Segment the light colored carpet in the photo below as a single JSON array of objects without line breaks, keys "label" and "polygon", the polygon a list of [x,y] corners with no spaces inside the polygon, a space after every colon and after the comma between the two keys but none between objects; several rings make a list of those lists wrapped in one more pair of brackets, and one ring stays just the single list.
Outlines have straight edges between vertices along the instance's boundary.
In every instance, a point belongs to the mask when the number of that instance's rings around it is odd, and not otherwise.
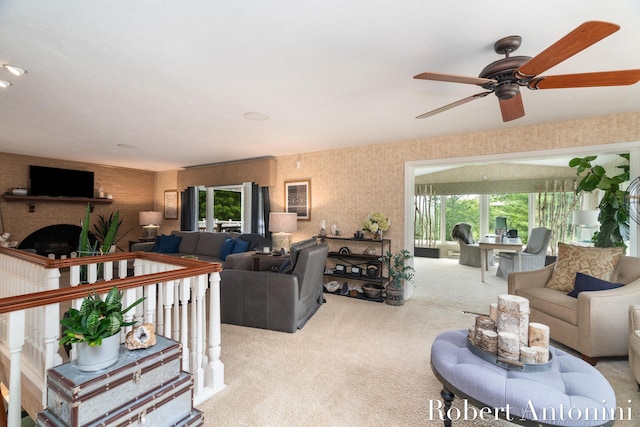
[{"label": "light colored carpet", "polygon": [[[488,306],[507,290],[506,281],[495,277],[495,267],[486,274],[486,283],[480,282],[480,269],[460,265],[454,259],[436,259],[416,258],[415,296],[400,307],[326,294],[327,301],[303,329],[292,334],[228,325],[222,325],[222,360],[225,365],[225,389],[199,407],[205,414],[205,425],[234,426],[442,426],[442,421],[429,419],[429,402],[440,399],[441,386],[432,374],[429,363],[430,347],[434,338],[443,331],[466,328],[473,324],[475,317],[462,311],[488,313]],[[616,421],[616,426],[640,426],[640,394],[630,372],[627,360],[603,360],[596,365],[616,390],[618,406],[633,407],[633,421]],[[503,421],[456,421],[455,426],[489,426],[512,425]],[[462,402],[457,398],[453,405],[462,409]]]}]

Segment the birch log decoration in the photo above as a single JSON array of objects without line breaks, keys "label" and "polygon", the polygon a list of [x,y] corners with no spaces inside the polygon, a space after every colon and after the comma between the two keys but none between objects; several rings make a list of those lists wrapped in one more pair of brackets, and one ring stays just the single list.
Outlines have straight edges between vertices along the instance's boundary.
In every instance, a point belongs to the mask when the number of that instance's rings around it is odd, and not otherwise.
[{"label": "birch log decoration", "polygon": [[536,363],[547,363],[549,360],[549,350],[546,348],[538,346],[534,346],[530,348],[536,351]]},{"label": "birch log decoration", "polygon": [[497,323],[498,319],[498,305],[497,303],[494,303],[490,304],[490,315],[489,317]]},{"label": "birch log decoration", "polygon": [[533,364],[537,363],[536,361],[536,357],[537,353],[535,349],[533,349],[530,347],[521,347],[520,350],[520,360],[522,363],[529,364]]},{"label": "birch log decoration", "polygon": [[490,318],[486,316],[476,316],[475,323],[475,342],[476,346],[480,346],[480,342],[482,338],[484,330],[495,332],[496,330],[496,323]]},{"label": "birch log decoration", "polygon": [[532,347],[538,346],[543,347],[549,349],[550,333],[550,328],[546,325],[539,323],[533,322],[529,324],[529,346]]},{"label": "birch log decoration", "polygon": [[[477,335],[477,347],[484,351],[485,351],[494,355],[498,354],[498,343],[499,339],[498,335],[495,331],[483,329],[479,335]],[[475,334],[478,334],[477,330]]]},{"label": "birch log decoration", "polygon": [[518,333],[504,332],[498,332],[498,356],[510,360],[520,361],[520,345]]},{"label": "birch log decoration", "polygon": [[[513,295],[505,294],[498,296],[498,311],[497,332],[508,332],[516,334],[519,338],[520,346],[528,346],[529,318],[529,300],[525,298]],[[519,350],[518,355],[519,358]]]},{"label": "birch log decoration", "polygon": [[492,319],[490,317],[484,316],[477,316],[475,326],[476,324],[476,332],[478,329],[487,330],[491,330],[495,331],[496,329],[496,322]]}]

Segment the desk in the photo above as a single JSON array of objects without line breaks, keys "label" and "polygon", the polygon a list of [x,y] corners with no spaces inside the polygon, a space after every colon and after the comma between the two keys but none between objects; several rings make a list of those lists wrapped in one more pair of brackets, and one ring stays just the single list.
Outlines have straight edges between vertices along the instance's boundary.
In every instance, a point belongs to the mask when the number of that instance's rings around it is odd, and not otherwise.
[{"label": "desk", "polygon": [[[441,393],[444,404],[432,413],[432,422],[440,418],[446,426],[452,426],[452,420],[446,416],[455,396],[464,399],[477,408],[485,408],[482,419],[490,421],[496,417],[505,418],[515,424],[527,426],[613,426],[617,414],[615,394],[610,384],[598,370],[582,360],[554,347],[549,348],[552,357],[550,369],[537,372],[506,370],[475,355],[467,347],[467,330],[443,332],[435,339],[431,348],[431,369],[444,388]],[[469,420],[480,419],[480,415],[473,416],[473,408],[461,413],[459,419],[463,420],[466,412]],[[499,411],[500,408],[509,408],[509,412]],[[626,403],[620,402],[620,406],[624,408]]]},{"label": "desk", "polygon": [[[484,275],[485,267],[488,271],[488,255],[487,253],[489,249],[508,250],[514,251],[520,254],[523,245],[521,240],[519,237],[513,238],[505,238],[498,242],[497,243],[495,237],[485,237],[478,242],[480,250],[480,258],[481,281],[484,282]],[[518,255],[518,270],[521,270],[521,257]]]}]

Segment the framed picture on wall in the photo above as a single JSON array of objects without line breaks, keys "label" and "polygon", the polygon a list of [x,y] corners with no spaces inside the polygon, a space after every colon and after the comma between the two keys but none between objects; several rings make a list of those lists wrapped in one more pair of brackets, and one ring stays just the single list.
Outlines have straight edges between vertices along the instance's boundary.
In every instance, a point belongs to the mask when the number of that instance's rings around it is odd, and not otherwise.
[{"label": "framed picture on wall", "polygon": [[297,181],[285,181],[285,212],[296,213],[298,220],[310,220],[311,199],[310,188],[310,180],[299,180]]},{"label": "framed picture on wall", "polygon": [[165,190],[164,195],[164,219],[178,219],[178,190]]}]

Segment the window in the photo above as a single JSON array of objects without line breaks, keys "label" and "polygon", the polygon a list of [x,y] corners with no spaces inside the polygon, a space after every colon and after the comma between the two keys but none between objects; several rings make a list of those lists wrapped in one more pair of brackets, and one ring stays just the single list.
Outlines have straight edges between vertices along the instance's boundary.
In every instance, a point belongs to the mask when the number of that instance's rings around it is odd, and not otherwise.
[{"label": "window", "polygon": [[211,209],[211,205],[213,205],[213,211],[209,212],[209,216],[213,221],[212,231],[222,231],[222,228],[233,231],[240,228],[242,217],[242,191],[240,187],[228,187],[218,188],[198,187],[199,196],[198,201],[199,210],[198,214],[199,228],[202,232],[207,229],[207,209]]},{"label": "window", "polygon": [[447,195],[445,198],[446,237],[446,241],[452,241],[451,235],[451,231],[456,223],[463,222],[471,224],[473,236],[475,240],[479,240],[480,236],[480,195]]},{"label": "window", "polygon": [[489,195],[489,233],[495,232],[497,217],[505,217],[507,224],[507,230],[512,229],[516,229],[521,240],[526,243],[528,239],[529,212],[528,201],[529,197],[527,193],[512,193],[508,194],[495,194]]}]

